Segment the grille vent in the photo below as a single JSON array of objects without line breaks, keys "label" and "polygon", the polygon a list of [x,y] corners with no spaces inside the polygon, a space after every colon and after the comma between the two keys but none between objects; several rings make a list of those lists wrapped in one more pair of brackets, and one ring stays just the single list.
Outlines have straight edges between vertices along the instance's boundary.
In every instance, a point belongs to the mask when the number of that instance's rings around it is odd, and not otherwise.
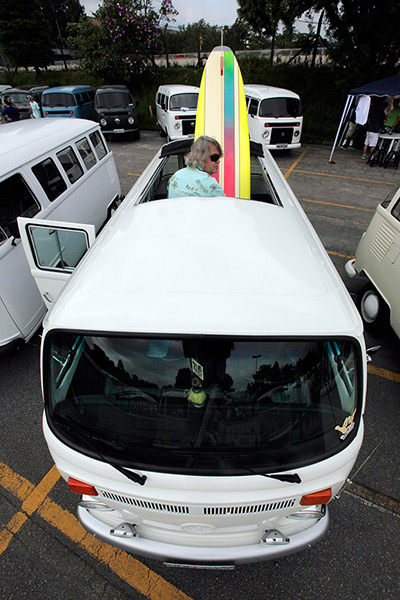
[{"label": "grille vent", "polygon": [[226,515],[249,514],[278,510],[294,506],[295,504],[295,499],[277,502],[252,505],[236,506],[225,506],[219,507],[213,506],[204,508],[204,514],[213,516],[218,515]]},{"label": "grille vent", "polygon": [[160,503],[152,501],[147,501],[139,499],[128,497],[123,496],[116,494],[104,491],[101,492],[102,497],[122,503],[128,505],[137,506],[135,507],[161,512],[175,513],[182,514],[189,514],[189,507],[180,505],[176,505]]},{"label": "grille vent", "polygon": [[157,512],[162,512],[176,514],[193,514],[211,516],[220,516],[241,515],[268,512],[289,508],[295,506],[296,500],[292,499],[275,502],[250,505],[222,506],[191,507],[183,505],[168,504],[128,497],[105,491],[100,491],[101,496],[106,499],[112,500],[126,505]]},{"label": "grille vent", "polygon": [[111,161],[109,161],[106,166],[107,168],[109,179],[111,184],[113,184],[116,180],[116,175],[115,170]]},{"label": "grille vent", "polygon": [[378,259],[378,260],[382,261],[393,241],[395,233],[389,226],[383,223],[377,233],[370,247],[371,251]]}]

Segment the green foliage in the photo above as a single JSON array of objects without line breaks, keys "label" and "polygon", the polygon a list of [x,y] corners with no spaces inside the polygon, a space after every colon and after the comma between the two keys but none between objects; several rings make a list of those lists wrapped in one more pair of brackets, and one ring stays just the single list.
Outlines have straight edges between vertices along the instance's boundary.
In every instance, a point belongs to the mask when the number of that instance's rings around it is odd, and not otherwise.
[{"label": "green foliage", "polygon": [[7,56],[12,66],[17,67],[23,67],[34,66],[36,70],[49,64],[52,57],[52,43],[50,26],[42,10],[38,0],[21,0],[17,3],[12,0],[0,0],[0,44],[3,54]]},{"label": "green foliage", "polygon": [[331,52],[331,57],[335,64],[343,68],[347,81],[365,83],[397,73],[400,56],[400,12],[398,2],[390,0],[343,0],[339,3],[335,0],[321,0],[316,3],[317,8],[324,9],[325,17],[329,24],[328,31],[334,41]]},{"label": "green foliage", "polygon": [[60,47],[61,41],[66,41],[67,35],[67,26],[71,23],[78,23],[80,19],[84,14],[84,8],[79,0],[39,0],[41,6],[45,16],[49,22],[51,28],[52,42],[54,47]]}]

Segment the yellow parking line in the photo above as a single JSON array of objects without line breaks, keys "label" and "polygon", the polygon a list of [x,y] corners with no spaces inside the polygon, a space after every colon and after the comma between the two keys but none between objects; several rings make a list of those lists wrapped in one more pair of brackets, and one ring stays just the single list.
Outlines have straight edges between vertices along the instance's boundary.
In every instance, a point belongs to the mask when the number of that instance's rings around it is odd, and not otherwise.
[{"label": "yellow parking line", "polygon": [[375,212],[375,209],[371,209],[362,207],[359,207],[348,205],[338,203],[334,203],[325,201],[315,200],[305,198],[301,198],[302,201],[327,205],[356,210],[370,212]]},{"label": "yellow parking line", "polygon": [[300,155],[291,166],[287,171],[285,175],[284,174],[285,179],[287,179],[295,168],[303,158],[310,148],[308,146]]},{"label": "yellow parking line", "polygon": [[13,538],[29,517],[35,510],[44,520],[105,565],[109,567],[113,572],[132,587],[151,600],[191,600],[190,597],[127,553],[102,542],[84,530],[77,518],[49,499],[47,495],[60,476],[54,465],[36,488],[29,481],[13,471],[5,463],[0,463],[0,486],[10,492],[16,497],[23,502],[21,511],[16,514],[0,534],[0,554],[6,549]]},{"label": "yellow parking line", "polygon": [[400,374],[387,370],[388,369],[379,368],[369,364],[367,368],[369,374],[371,374],[376,375],[385,379],[399,383],[400,383]]},{"label": "yellow parking line", "polygon": [[338,252],[327,250],[327,254],[330,255],[336,256],[342,258],[352,259],[356,257],[355,256],[344,254]]},{"label": "yellow parking line", "polygon": [[0,534],[0,555],[5,551],[12,539],[15,533],[17,533],[24,524],[30,515],[38,509],[60,477],[55,464],[36,487],[28,486],[24,481],[20,480],[20,487],[16,486],[18,479],[11,470],[1,469],[1,480],[3,487],[14,489],[18,492],[18,497],[25,496],[22,506],[22,511],[18,513],[13,517]]},{"label": "yellow parking line", "polygon": [[[360,178],[343,175],[328,173],[315,172],[297,169],[291,169],[298,173],[307,174],[320,176],[337,178],[350,180],[371,183],[375,183],[394,186],[398,186],[399,184],[395,182],[391,182],[380,180],[372,180],[364,178]],[[285,171],[285,167],[280,170]]]},{"label": "yellow parking line", "polygon": [[138,174],[127,172],[127,175],[136,176],[134,177],[138,177],[141,175],[139,174]]}]

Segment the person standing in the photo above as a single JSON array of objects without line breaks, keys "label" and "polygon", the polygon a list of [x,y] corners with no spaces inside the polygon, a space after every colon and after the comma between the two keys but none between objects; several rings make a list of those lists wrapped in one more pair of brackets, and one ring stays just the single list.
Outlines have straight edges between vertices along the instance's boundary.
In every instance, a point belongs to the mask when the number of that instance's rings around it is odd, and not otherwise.
[{"label": "person standing", "polygon": [[4,102],[4,107],[1,114],[2,119],[1,119],[3,123],[5,123],[17,121],[21,120],[20,113],[18,109],[14,106],[12,105],[10,100],[5,99]]},{"label": "person standing", "polygon": [[34,99],[33,97],[29,95],[27,98],[28,99],[30,103],[31,113],[31,118],[41,118],[41,116],[40,109],[38,104]]},{"label": "person standing", "polygon": [[372,100],[367,125],[367,131],[364,146],[362,159],[367,159],[367,152],[369,147],[371,151],[371,156],[374,151],[378,141],[379,133],[384,123],[386,116],[383,109],[381,104],[376,100]]}]

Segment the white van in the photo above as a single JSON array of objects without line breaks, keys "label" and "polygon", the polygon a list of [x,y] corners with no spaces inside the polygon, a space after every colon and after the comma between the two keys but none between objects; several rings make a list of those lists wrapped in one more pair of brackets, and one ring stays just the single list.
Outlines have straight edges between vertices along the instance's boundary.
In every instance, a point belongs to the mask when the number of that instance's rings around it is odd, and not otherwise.
[{"label": "white van", "polygon": [[165,137],[169,140],[175,140],[189,137],[194,138],[195,124],[199,88],[194,86],[171,84],[159,86],[156,96],[156,112],[157,122],[161,136]]},{"label": "white van", "polygon": [[270,149],[277,150],[286,150],[300,148],[300,144],[303,122],[303,114],[301,101],[299,96],[290,90],[264,85],[249,84],[244,86],[247,102],[250,139],[261,144]]},{"label": "white van", "polygon": [[[168,178],[183,165],[191,140],[172,142],[162,148],[138,180],[120,208],[95,241],[92,227],[18,219],[23,243],[43,294],[52,286],[53,300],[68,281],[44,321],[41,364],[44,401],[44,434],[53,459],[72,491],[79,493],[78,514],[82,525],[97,537],[129,552],[162,560],[170,564],[224,567],[276,558],[304,549],[322,538],[328,527],[328,506],[346,482],[361,447],[366,390],[366,356],[361,317],[316,234],[268,150],[264,158],[261,145],[251,144],[251,199],[194,197],[166,199]],[[72,275],[62,267],[63,256],[72,265],[72,235],[91,248]],[[59,234],[59,245],[49,239]]]},{"label": "white van", "polygon": [[400,195],[400,187],[389,194],[389,196],[378,207],[366,231],[363,235],[358,245],[355,258],[346,263],[346,272],[351,277],[360,274],[369,279],[358,295],[357,302],[366,330],[376,330],[386,325],[390,319],[390,323],[397,336],[400,337]]},{"label": "white van", "polygon": [[10,123],[0,127],[0,355],[6,354],[18,348],[33,335],[41,323],[45,310],[44,304],[29,270],[18,233],[17,217],[22,216],[46,219],[51,217],[63,221],[81,221],[94,224],[97,232],[111,214],[112,208],[121,201],[120,183],[113,158],[96,123],[79,119],[33,119],[22,122]]}]

